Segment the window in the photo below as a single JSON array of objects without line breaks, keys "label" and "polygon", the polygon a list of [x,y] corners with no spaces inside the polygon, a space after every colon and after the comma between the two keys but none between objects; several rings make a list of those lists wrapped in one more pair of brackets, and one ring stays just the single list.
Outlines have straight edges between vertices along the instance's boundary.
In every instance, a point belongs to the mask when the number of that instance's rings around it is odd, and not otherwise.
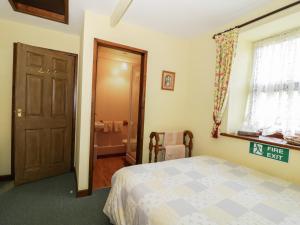
[{"label": "window", "polygon": [[248,100],[248,106],[246,112],[246,119],[243,127],[252,130],[262,130],[264,135],[273,133],[278,131],[288,136],[293,135],[300,132],[300,30],[283,34],[255,43],[254,48],[254,52],[252,78],[252,83]]}]

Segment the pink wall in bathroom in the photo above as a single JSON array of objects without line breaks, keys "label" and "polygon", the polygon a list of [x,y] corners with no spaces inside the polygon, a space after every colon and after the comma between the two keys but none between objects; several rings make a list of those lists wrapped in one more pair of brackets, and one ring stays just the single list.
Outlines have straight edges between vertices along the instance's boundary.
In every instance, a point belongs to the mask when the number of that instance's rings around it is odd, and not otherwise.
[{"label": "pink wall in bathroom", "polygon": [[114,151],[126,151],[126,147],[122,142],[122,140],[127,139],[130,123],[130,97],[132,99],[133,107],[132,111],[133,121],[131,132],[131,138],[136,138],[138,115],[138,105],[140,69],[139,65],[120,61],[111,59],[112,56],[107,57],[103,56],[98,58],[97,79],[95,111],[95,121],[128,121],[129,123],[127,126],[123,126],[122,132],[114,132],[114,130],[106,133],[101,130],[95,131],[95,144],[99,149],[98,153],[101,153],[107,147]]},{"label": "pink wall in bathroom", "polygon": [[95,114],[96,120],[110,120],[114,121],[118,120],[122,121],[125,120],[129,121],[129,109],[130,87],[130,77],[132,72],[132,68],[129,63],[126,71],[122,62],[110,60],[111,59],[99,58],[98,69],[97,86],[96,93],[96,101]]}]

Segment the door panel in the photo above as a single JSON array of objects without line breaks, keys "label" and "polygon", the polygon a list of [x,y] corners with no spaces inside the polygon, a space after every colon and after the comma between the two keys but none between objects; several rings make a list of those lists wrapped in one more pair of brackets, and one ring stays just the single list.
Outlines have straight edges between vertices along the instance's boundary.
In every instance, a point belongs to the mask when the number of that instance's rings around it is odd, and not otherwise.
[{"label": "door panel", "polygon": [[41,130],[39,129],[37,130],[26,130],[25,133],[25,173],[31,172],[33,171],[40,170],[41,166],[41,154],[42,156],[41,149],[41,141],[42,143],[41,136]]},{"label": "door panel", "polygon": [[15,184],[20,184],[50,176],[61,174],[70,170],[71,166],[72,137],[73,121],[74,89],[74,66],[75,64],[74,57],[64,53],[46,49],[30,46],[19,43],[16,46],[16,53],[15,60],[16,66],[14,84],[14,128],[13,126],[15,161]]},{"label": "door panel", "polygon": [[42,116],[43,106],[43,84],[44,82],[43,77],[29,74],[26,74],[26,90],[25,94],[26,98],[26,103],[25,112],[27,117],[30,116]]},{"label": "door panel", "polygon": [[51,91],[52,97],[52,116],[65,116],[66,114],[66,110],[65,105],[66,107],[67,100],[66,96],[67,88],[66,80],[54,78],[52,80],[52,93]]},{"label": "door panel", "polygon": [[56,129],[51,129],[51,161],[52,159],[51,164],[56,164],[65,162],[64,161],[64,154],[66,145],[65,138],[65,128],[54,128]]},{"label": "door panel", "polygon": [[36,52],[27,51],[27,56],[26,58],[27,66],[42,68],[45,68],[45,59],[44,55],[40,54],[39,54]]},{"label": "door panel", "polygon": [[64,59],[53,57],[51,63],[51,67],[52,67],[51,69],[57,73],[67,73],[68,71],[67,72],[68,66],[68,61]]}]

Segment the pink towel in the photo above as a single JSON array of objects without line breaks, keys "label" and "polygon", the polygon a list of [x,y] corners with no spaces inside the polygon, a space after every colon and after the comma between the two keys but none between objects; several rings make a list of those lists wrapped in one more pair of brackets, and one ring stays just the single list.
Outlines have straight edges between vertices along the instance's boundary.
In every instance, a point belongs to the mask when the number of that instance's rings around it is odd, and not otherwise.
[{"label": "pink towel", "polygon": [[165,160],[171,160],[176,159],[185,158],[185,145],[181,144],[182,145],[171,145],[165,146],[166,151],[165,154]]},{"label": "pink towel", "polygon": [[165,132],[164,139],[164,146],[171,145],[179,145],[183,144],[183,132]]}]

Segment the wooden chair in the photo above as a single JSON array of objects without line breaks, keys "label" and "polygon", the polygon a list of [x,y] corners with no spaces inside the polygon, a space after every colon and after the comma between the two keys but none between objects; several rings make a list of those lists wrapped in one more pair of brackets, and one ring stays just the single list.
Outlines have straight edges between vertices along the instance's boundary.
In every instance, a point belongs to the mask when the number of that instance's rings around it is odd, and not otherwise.
[{"label": "wooden chair", "polygon": [[[152,161],[152,153],[154,150],[154,162],[157,162],[157,157],[159,152],[162,151],[162,152],[165,151],[165,148],[162,143],[160,143],[164,138],[165,132],[151,132],[150,136],[149,151],[149,163],[153,162]],[[193,133],[191,131],[185,130],[183,136],[183,143],[188,150],[188,157],[191,157],[192,155],[193,141],[192,142],[193,137]]]}]

